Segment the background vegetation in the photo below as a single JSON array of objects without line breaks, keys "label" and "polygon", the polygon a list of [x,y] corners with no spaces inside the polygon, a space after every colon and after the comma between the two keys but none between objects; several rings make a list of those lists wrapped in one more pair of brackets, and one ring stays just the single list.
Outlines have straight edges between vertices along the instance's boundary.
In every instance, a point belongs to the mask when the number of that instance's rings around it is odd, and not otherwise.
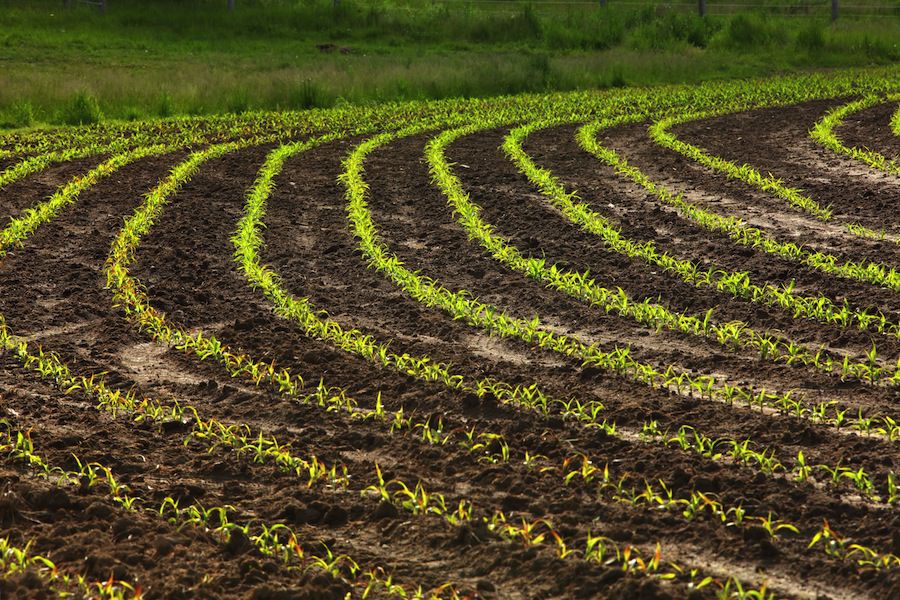
[{"label": "background vegetation", "polygon": [[900,1],[854,0],[832,24],[829,3],[759,0],[743,8],[710,0],[706,18],[697,16],[696,4],[597,2],[558,4],[517,2],[484,3],[455,0],[342,0],[336,7],[332,0],[237,0],[237,10],[228,13],[225,1],[110,0],[105,16],[84,3],[65,10],[61,0],[0,1],[0,125],[9,128],[45,123],[86,123],[108,118],[133,119],[155,116],[243,111],[260,108],[302,108],[393,100],[494,95],[521,92],[680,82],[759,75],[801,69],[887,64],[900,60]]}]

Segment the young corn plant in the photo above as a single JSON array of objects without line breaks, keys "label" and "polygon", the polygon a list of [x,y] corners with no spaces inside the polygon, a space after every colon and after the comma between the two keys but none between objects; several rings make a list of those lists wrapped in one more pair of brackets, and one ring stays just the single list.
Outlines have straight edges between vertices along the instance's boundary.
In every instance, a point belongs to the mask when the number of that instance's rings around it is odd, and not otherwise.
[{"label": "young corn plant", "polygon": [[[534,325],[537,320],[528,321],[511,317],[493,307],[483,304],[462,291],[456,292],[449,290],[436,281],[408,269],[381,243],[366,202],[367,186],[363,178],[363,167],[366,157],[377,148],[391,141],[428,130],[429,125],[418,125],[394,132],[376,135],[359,144],[348,154],[340,180],[345,187],[348,201],[348,216],[361,249],[373,268],[381,272],[414,299],[426,306],[441,308],[455,318],[504,337],[516,337],[528,343],[566,355],[582,358],[584,364],[601,367],[621,376],[641,381],[641,364],[632,358],[628,348],[617,348],[609,352],[602,352],[573,338],[548,331]],[[660,385],[670,387],[675,380],[681,393],[682,384],[687,380],[689,390],[697,390],[701,397],[710,397],[722,401],[719,382],[707,375],[691,376],[669,368],[670,375],[660,377]],[[753,399],[761,410],[768,406],[775,406],[789,398],[791,393],[783,394],[762,391]],[[802,418],[809,418],[807,406],[801,406],[794,411]],[[733,388],[730,393],[749,396],[745,389]],[[586,279],[586,273],[576,276],[579,281]]]},{"label": "young corn plant", "polygon": [[[802,264],[825,273],[900,291],[900,275],[894,269],[878,263],[866,262],[841,261],[836,256],[788,242],[778,240],[768,235],[761,229],[746,226],[741,220],[733,217],[724,217],[686,201],[679,195],[675,195],[653,181],[637,168],[629,164],[614,151],[599,144],[596,138],[599,131],[617,123],[608,119],[599,119],[579,129],[577,137],[580,145],[587,151],[617,170],[620,175],[633,181],[662,202],[672,206],[685,218],[708,230],[728,235],[735,243]],[[818,314],[829,314],[836,319],[836,306],[819,304]],[[896,324],[881,332],[896,336],[900,335],[900,329]],[[849,325],[849,319],[844,325]]]},{"label": "young corn plant", "polygon": [[[757,332],[744,323],[736,322],[721,324],[712,319],[712,308],[703,315],[676,314],[662,306],[649,301],[637,302],[629,297],[620,287],[612,290],[599,286],[586,272],[577,272],[547,265],[546,258],[526,257],[508,241],[494,233],[493,227],[481,219],[479,206],[472,201],[455,175],[445,156],[446,149],[455,140],[483,129],[487,125],[479,123],[445,131],[429,141],[425,151],[433,181],[443,191],[460,224],[490,255],[510,268],[577,299],[585,300],[607,313],[614,312],[657,331],[665,329],[708,338],[729,346],[734,344],[757,349],[762,360],[809,364],[815,352],[792,340],[783,340],[771,335]],[[640,379],[648,380],[646,371],[642,369]]]},{"label": "young corn plant", "polygon": [[812,139],[831,150],[862,162],[874,168],[896,175],[900,174],[900,167],[895,160],[889,159],[883,155],[867,148],[851,147],[846,146],[835,133],[835,129],[842,125],[846,117],[885,101],[896,102],[900,96],[894,95],[885,98],[877,94],[873,94],[837,107],[829,111],[817,122],[809,132]]}]

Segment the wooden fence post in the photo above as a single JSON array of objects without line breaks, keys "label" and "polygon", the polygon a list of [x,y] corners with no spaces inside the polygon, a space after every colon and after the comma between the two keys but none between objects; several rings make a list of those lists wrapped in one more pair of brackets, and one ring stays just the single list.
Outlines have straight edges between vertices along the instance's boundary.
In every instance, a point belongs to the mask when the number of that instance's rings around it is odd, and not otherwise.
[{"label": "wooden fence post", "polygon": [[235,8],[235,0],[228,0],[228,11],[230,12],[234,10]]},{"label": "wooden fence post", "polygon": [[698,0],[698,8],[699,16],[701,17],[705,17],[706,15],[706,1],[704,0]]},{"label": "wooden fence post", "polygon": [[832,21],[836,21],[839,16],[839,0],[831,0],[831,15]]}]

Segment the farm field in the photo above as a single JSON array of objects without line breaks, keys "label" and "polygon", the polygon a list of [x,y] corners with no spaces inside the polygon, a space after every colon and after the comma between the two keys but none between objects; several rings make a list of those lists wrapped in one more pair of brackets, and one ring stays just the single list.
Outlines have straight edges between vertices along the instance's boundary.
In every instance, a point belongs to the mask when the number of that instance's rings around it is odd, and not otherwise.
[{"label": "farm field", "polygon": [[10,132],[0,141],[0,597],[195,598],[765,598],[892,598],[900,596],[900,301],[900,163],[900,70],[896,66],[703,84],[187,118]]}]

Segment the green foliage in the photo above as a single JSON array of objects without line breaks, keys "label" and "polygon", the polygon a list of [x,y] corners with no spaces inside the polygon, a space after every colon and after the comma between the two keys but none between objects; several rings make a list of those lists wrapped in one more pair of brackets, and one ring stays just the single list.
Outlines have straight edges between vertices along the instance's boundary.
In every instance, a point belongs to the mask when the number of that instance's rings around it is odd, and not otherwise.
[{"label": "green foliage", "polygon": [[463,29],[462,33],[469,41],[481,44],[539,41],[543,40],[543,26],[542,21],[535,12],[531,4],[525,4],[517,12],[507,16],[498,16],[493,18],[473,20],[467,31]]},{"label": "green foliage", "polygon": [[35,110],[32,104],[26,100],[22,100],[14,103],[10,109],[9,113],[10,117],[10,122],[13,127],[27,127],[32,125],[35,121]]},{"label": "green foliage", "polygon": [[771,44],[785,41],[785,25],[752,13],[737,15],[731,18],[722,32],[724,36],[720,39],[723,45],[744,50],[751,50],[765,47]]},{"label": "green foliage", "polygon": [[63,108],[60,117],[61,122],[70,125],[86,125],[99,123],[103,117],[97,98],[84,90],[75,94],[68,103]]},{"label": "green foliage", "polygon": [[697,15],[678,12],[663,12],[635,29],[629,35],[628,42],[631,47],[643,50],[660,50],[685,45],[701,48],[707,47],[714,34],[721,29],[722,25],[720,20],[713,18],[702,18]]},{"label": "green foliage", "polygon": [[27,100],[18,100],[0,113],[0,128],[22,128],[32,126],[36,121],[36,112],[31,102]]},{"label": "green foliage", "polygon": [[246,89],[241,88],[232,92],[227,99],[225,107],[227,112],[238,114],[246,112],[251,108],[251,93]]},{"label": "green foliage", "polygon": [[177,112],[174,104],[174,100],[172,96],[169,92],[163,91],[157,99],[156,111],[156,115],[163,118],[171,117]]},{"label": "green foliage", "polygon": [[543,40],[546,49],[556,51],[571,49],[588,51],[593,50],[605,50],[621,45],[629,28],[629,20],[619,10],[605,11],[583,15],[573,15],[568,19],[557,21],[548,20],[542,24]]},{"label": "green foliage", "polygon": [[817,52],[823,50],[826,44],[825,27],[822,22],[811,21],[797,31],[795,39],[795,44],[798,49],[810,52]]},{"label": "green foliage", "polygon": [[878,60],[888,60],[893,61],[900,60],[900,46],[896,43],[866,34],[863,36],[862,41],[859,47],[868,58]]},{"label": "green foliage", "polygon": [[31,102],[34,118],[59,123],[93,123],[102,115],[90,106],[73,107],[73,92],[90,80],[91,92],[108,118],[240,112],[256,109],[329,107],[338,103],[493,96],[536,91],[607,88],[630,84],[693,82],[714,78],[783,72],[788,69],[863,65],[900,60],[900,20],[844,20],[830,27],[819,7],[804,16],[710,15],[702,20],[692,11],[655,6],[589,3],[555,6],[543,3],[481,4],[388,0],[373,3],[344,0],[336,9],[329,0],[238,0],[236,12],[228,14],[221,1],[163,2],[161,10],[149,10],[138,0],[115,0],[104,17],[86,5],[61,12],[58,0],[14,2],[0,14],[0,42],[6,50],[0,80],[0,125],[19,128],[28,122],[8,109],[17,101]]},{"label": "green foliage", "polygon": [[128,106],[124,107],[122,116],[125,121],[135,121],[140,120],[146,118],[146,114],[140,107],[134,106]]},{"label": "green foliage", "polygon": [[294,109],[327,108],[334,105],[334,98],[318,83],[309,79],[305,79],[291,89],[289,93],[288,100],[286,108]]}]

